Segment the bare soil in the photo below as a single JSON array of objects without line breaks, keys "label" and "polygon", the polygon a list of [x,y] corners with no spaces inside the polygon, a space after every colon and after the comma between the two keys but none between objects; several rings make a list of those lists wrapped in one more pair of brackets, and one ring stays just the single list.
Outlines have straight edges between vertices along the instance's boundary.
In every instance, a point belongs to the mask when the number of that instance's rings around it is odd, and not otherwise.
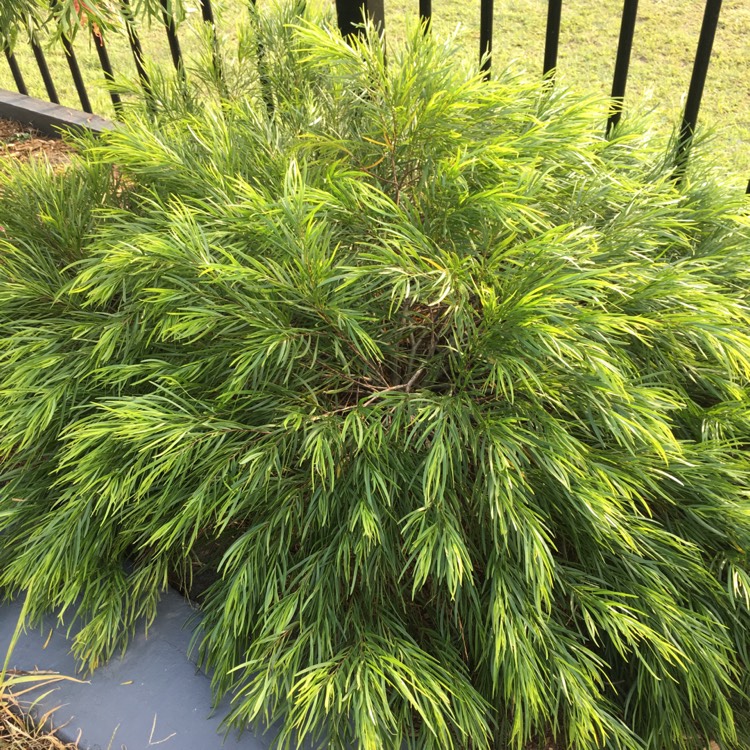
[{"label": "bare soil", "polygon": [[63,165],[68,163],[73,149],[59,139],[49,138],[28,127],[12,121],[0,120],[0,160],[10,158],[27,161],[33,158],[45,158],[53,165]]}]

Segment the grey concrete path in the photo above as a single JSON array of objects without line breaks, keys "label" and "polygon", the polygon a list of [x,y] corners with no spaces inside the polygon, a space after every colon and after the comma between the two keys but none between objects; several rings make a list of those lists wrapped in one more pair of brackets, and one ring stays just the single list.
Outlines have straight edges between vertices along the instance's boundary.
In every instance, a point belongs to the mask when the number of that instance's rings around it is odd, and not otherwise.
[{"label": "grey concrete path", "polygon": [[[224,735],[219,726],[227,711],[227,705],[220,706],[212,716],[209,680],[187,657],[191,631],[184,627],[192,612],[187,602],[176,592],[170,591],[163,597],[155,623],[146,637],[142,630],[130,644],[124,657],[101,667],[84,683],[61,681],[45,688],[51,693],[42,700],[37,713],[59,705],[52,722],[56,726],[65,725],[60,736],[70,741],[80,737],[80,747],[86,750],[264,750],[270,746],[271,736],[249,733]],[[15,647],[11,661],[11,668],[29,671],[35,669],[51,670],[66,675],[76,675],[75,662],[70,652],[64,629],[55,626],[55,619],[50,617],[50,626],[24,634]],[[21,607],[20,602],[0,605],[0,657],[5,655],[15,629]],[[52,635],[45,647],[51,629]]]}]

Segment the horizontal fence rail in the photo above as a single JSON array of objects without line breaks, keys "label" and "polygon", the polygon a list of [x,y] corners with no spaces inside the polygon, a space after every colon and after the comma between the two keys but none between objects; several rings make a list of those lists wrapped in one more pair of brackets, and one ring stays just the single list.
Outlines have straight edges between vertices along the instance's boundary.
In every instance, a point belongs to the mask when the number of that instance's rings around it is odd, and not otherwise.
[{"label": "horizontal fence rail", "polygon": [[[723,0],[706,0],[704,14],[676,148],[675,164],[678,178],[684,171],[697,122]],[[624,0],[620,23],[619,39],[614,57],[614,71],[611,90],[611,108],[605,127],[608,136],[617,125],[622,115],[638,11],[638,0]],[[344,38],[351,38],[363,32],[362,19],[368,16],[383,33],[385,29],[384,0],[335,0],[338,25]],[[123,29],[129,44],[136,73],[147,105],[151,108],[155,107],[152,85],[147,69],[145,52],[140,38],[131,0],[118,0]],[[561,25],[565,18],[563,0],[548,0],[542,72],[552,85],[557,67]],[[486,80],[491,76],[494,14],[494,0],[480,0],[479,37],[479,66]],[[182,80],[186,81],[185,63],[170,0],[160,0],[161,18],[173,64]],[[98,60],[116,113],[122,112],[122,100],[114,87],[115,76],[103,33],[95,25],[91,25]],[[70,37],[62,34],[60,40],[82,109],[86,112],[93,112],[86,86]],[[50,102],[59,103],[58,91],[35,30],[31,29],[26,35]],[[221,52],[212,0],[199,0],[201,18],[210,29],[214,67],[218,80],[222,79]],[[28,87],[17,59],[7,40],[10,36],[6,29],[3,50],[18,93],[28,94]],[[417,0],[415,9],[428,34],[433,18],[432,0]],[[248,6],[255,10],[256,0],[248,0]],[[268,101],[269,112],[274,105]]]}]

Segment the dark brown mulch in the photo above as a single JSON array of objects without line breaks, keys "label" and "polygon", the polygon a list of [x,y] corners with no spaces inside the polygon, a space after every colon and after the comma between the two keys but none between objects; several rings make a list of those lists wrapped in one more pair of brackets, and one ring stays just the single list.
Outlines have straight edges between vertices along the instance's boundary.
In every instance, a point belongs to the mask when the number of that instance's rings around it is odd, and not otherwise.
[{"label": "dark brown mulch", "polygon": [[28,127],[12,121],[0,120],[0,159],[13,158],[23,161],[27,161],[33,158],[46,158],[52,165],[63,165],[68,163],[73,149],[62,141],[45,136]]}]

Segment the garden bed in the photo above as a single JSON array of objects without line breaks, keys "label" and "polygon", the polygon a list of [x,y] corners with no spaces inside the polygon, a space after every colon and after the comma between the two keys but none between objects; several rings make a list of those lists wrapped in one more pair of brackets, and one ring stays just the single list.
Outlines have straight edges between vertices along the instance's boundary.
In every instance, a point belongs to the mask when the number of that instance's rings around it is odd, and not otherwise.
[{"label": "garden bed", "polygon": [[33,158],[44,157],[52,164],[56,165],[68,163],[72,149],[70,145],[57,138],[51,138],[43,135],[31,128],[12,121],[0,120],[0,158],[13,158],[25,161]]},{"label": "garden bed", "polygon": [[[76,709],[68,726],[82,729],[82,746],[117,744],[212,748],[218,736],[202,714],[214,696],[229,728],[273,724],[279,746],[363,747],[551,750],[550,736],[564,748],[704,750],[712,738],[736,750],[750,733],[745,642],[750,632],[750,528],[745,487],[750,341],[747,336],[750,242],[744,204],[707,181],[697,161],[685,172],[645,134],[624,127],[603,139],[599,107],[577,96],[509,78],[491,85],[448,62],[447,50],[416,28],[409,48],[386,61],[377,37],[353,50],[337,34],[289,13],[256,30],[262,54],[251,83],[229,100],[223,75],[210,102],[195,108],[177,92],[162,117],[129,119],[67,168],[5,169],[0,207],[4,254],[0,270],[0,359],[3,371],[0,417],[0,587],[16,608],[0,607],[0,645],[12,642],[18,613],[41,628],[16,644],[14,669],[92,670],[91,682],[64,684],[54,699]],[[167,583],[202,605],[190,663],[185,621],[199,616]]]}]

